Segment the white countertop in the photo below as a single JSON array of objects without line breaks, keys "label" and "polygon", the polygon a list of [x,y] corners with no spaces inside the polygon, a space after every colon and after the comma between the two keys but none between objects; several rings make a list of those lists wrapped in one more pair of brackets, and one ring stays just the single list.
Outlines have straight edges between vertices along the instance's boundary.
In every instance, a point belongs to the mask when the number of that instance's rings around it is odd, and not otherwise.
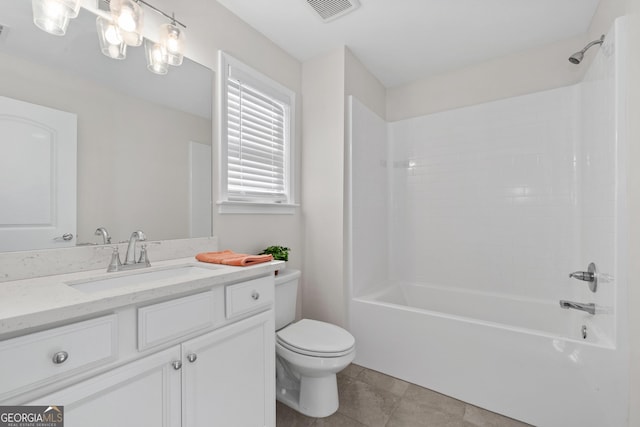
[{"label": "white countertop", "polygon": [[[105,269],[86,271],[5,282],[0,284],[0,340],[15,335],[22,331],[83,317],[135,304],[139,304],[176,295],[195,292],[217,285],[245,280],[249,278],[271,273],[284,265],[283,261],[274,261],[246,267],[235,267],[204,263],[191,257],[155,262],[152,267],[106,274]],[[89,280],[104,279],[165,269],[172,266],[185,266],[194,264],[200,268],[188,277],[187,281],[183,278],[166,278],[89,293],[76,289],[68,284]]]}]

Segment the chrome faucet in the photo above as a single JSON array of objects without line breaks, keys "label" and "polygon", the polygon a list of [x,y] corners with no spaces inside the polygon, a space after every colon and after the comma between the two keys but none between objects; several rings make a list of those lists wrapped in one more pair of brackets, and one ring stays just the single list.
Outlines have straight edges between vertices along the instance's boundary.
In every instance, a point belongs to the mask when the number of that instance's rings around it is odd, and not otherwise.
[{"label": "chrome faucet", "polygon": [[143,232],[138,230],[132,233],[129,241],[124,264],[121,263],[119,255],[118,246],[114,247],[110,263],[107,269],[107,272],[112,272],[139,268],[150,267],[151,265],[147,255],[146,244],[142,244],[139,257],[136,261],[135,250],[136,242],[141,241],[146,241],[146,236]]},{"label": "chrome faucet", "polygon": [[596,307],[594,303],[579,303],[571,301],[563,300],[559,301],[561,308],[568,309],[572,309],[584,311],[592,315],[595,315]]},{"label": "chrome faucet", "polygon": [[97,228],[94,234],[97,236],[102,236],[103,240],[103,244],[111,244],[111,238],[109,235],[108,231],[104,227],[101,227]]},{"label": "chrome faucet", "polygon": [[127,250],[124,264],[127,265],[136,264],[137,262],[135,256],[135,247],[137,241],[145,241],[146,239],[145,233],[139,230],[133,232],[130,237]]}]

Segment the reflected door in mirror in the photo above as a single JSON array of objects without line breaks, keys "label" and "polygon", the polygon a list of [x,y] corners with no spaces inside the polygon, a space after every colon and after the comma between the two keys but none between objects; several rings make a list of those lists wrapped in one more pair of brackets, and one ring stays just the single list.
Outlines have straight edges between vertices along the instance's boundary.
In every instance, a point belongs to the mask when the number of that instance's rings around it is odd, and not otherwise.
[{"label": "reflected door in mirror", "polygon": [[189,195],[190,237],[207,237],[212,235],[212,223],[211,219],[212,213],[211,194],[212,196],[212,178],[211,157],[212,159],[211,145],[190,141],[189,144]]},{"label": "reflected door in mirror", "polygon": [[76,115],[0,96],[0,251],[13,251],[40,248],[55,248],[75,245],[76,225]]}]

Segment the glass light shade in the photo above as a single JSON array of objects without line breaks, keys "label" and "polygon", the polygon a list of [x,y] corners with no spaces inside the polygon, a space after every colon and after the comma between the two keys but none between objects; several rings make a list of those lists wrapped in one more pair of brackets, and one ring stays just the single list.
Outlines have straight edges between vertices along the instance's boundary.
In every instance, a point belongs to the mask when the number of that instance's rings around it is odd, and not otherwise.
[{"label": "glass light shade", "polygon": [[110,0],[110,9],[112,14],[113,20],[120,29],[124,42],[130,46],[141,46],[143,39],[142,33],[143,29],[144,14],[143,10],[137,2],[132,0]]},{"label": "glass light shade", "polygon": [[147,62],[147,66],[148,70],[156,74],[162,75],[167,74],[168,70],[168,57],[167,52],[164,46],[160,43],[156,43],[147,39],[145,41],[145,50]]},{"label": "glass light shade", "polygon": [[126,49],[127,45],[125,44],[119,29],[111,20],[98,16],[96,19],[96,24],[101,50],[104,55],[114,59],[126,59]]},{"label": "glass light shade", "polygon": [[34,24],[39,28],[51,34],[61,36],[65,34],[69,24],[70,19],[77,17],[80,6],[80,0],[32,0],[33,18]]},{"label": "glass light shade", "polygon": [[178,66],[182,64],[185,47],[185,35],[184,30],[182,30],[176,25],[172,23],[166,24],[160,26],[160,43],[164,45],[167,51],[169,65]]},{"label": "glass light shade", "polygon": [[69,15],[69,18],[75,18],[78,16],[81,4],[81,0],[57,0],[57,2],[62,4],[68,11]]}]

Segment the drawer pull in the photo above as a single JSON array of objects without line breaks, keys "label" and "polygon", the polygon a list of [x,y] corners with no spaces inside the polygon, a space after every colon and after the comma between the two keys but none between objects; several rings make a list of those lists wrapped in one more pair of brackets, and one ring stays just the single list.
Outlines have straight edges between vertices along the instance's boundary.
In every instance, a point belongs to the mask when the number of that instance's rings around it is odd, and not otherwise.
[{"label": "drawer pull", "polygon": [[68,353],[65,351],[61,351],[54,354],[52,359],[53,363],[57,364],[61,364],[65,362],[69,357]]},{"label": "drawer pull", "polygon": [[195,362],[197,359],[197,355],[195,353],[191,353],[187,355],[187,360],[191,363]]},{"label": "drawer pull", "polygon": [[257,291],[253,291],[251,295],[252,299],[257,301],[260,297],[260,295]]},{"label": "drawer pull", "polygon": [[176,360],[176,361],[171,362],[171,364],[175,370],[177,370],[181,369],[182,365],[182,362],[180,360]]}]

